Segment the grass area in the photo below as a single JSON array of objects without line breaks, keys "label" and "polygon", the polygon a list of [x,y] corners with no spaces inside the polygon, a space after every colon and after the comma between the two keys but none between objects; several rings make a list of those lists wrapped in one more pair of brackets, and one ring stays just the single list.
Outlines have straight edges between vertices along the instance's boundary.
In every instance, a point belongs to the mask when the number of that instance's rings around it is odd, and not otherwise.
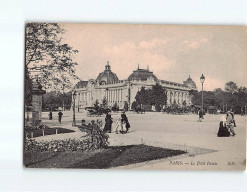
[{"label": "grass area", "polygon": [[[51,128],[45,129],[44,134],[47,135],[51,135],[56,134],[56,129],[58,130],[57,133],[60,134],[75,132],[75,131],[69,129],[57,127],[58,128]],[[38,129],[38,130],[37,129],[33,130],[27,130],[29,139],[31,136],[31,132],[33,132],[33,137],[38,137],[43,136],[43,134],[42,130]]]},{"label": "grass area", "polygon": [[66,152],[56,153],[52,152],[32,153],[24,153],[24,164],[26,167],[39,168],[76,168],[99,169],[103,169],[133,164],[148,161],[170,157],[187,153],[179,150],[172,150],[158,147],[154,147],[145,145],[129,145],[127,146],[113,146],[103,149],[95,151],[83,152]]}]

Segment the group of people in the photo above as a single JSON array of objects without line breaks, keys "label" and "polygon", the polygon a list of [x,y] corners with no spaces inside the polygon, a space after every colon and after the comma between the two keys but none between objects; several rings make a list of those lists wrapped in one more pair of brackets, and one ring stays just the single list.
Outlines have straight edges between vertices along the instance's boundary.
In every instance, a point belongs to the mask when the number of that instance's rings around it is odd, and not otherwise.
[{"label": "group of people", "polygon": [[[234,119],[234,114],[231,109],[229,111],[221,115],[219,127],[219,130],[217,136],[220,137],[224,137],[235,136],[236,134],[234,130],[234,127],[236,127],[236,123]],[[121,133],[123,134],[128,132],[130,127],[130,125],[127,117],[125,113],[125,111],[123,111],[121,115],[116,122],[115,126],[115,130],[116,134]],[[112,126],[113,122],[110,111],[109,113],[108,111],[105,118],[104,132],[111,133],[112,131]],[[198,111],[199,119],[198,121],[201,122],[203,118],[204,114],[204,110],[201,109]],[[60,125],[63,113],[60,110],[58,113],[58,118]],[[52,112],[50,112],[49,115],[49,120],[52,120]]]},{"label": "group of people", "polygon": [[234,114],[231,109],[230,111],[229,111],[224,114],[222,114],[220,121],[218,134],[216,135],[219,137],[224,137],[235,136],[236,134],[234,130],[234,127],[236,127],[236,123],[234,118]]},{"label": "group of people", "polygon": [[[63,115],[62,111],[59,111],[58,114],[58,120],[61,125],[62,115]],[[52,120],[53,118],[53,114],[51,110],[49,113],[49,120]]]},{"label": "group of people", "polygon": [[[125,113],[125,111],[123,111],[120,118],[116,121],[115,130],[116,134],[121,133],[123,134],[128,132],[128,131],[130,127],[130,125],[127,117]],[[109,112],[106,114],[105,121],[104,131],[110,133],[112,132],[112,128],[113,120],[112,120],[110,112]]]},{"label": "group of people", "polygon": [[[234,127],[236,127],[236,123],[234,117],[234,112],[233,114],[232,109],[231,109],[225,113],[221,115],[220,121],[219,128],[217,135],[219,137],[224,137],[235,136],[236,134],[234,130]],[[202,122],[202,119],[204,119],[204,113],[205,113],[203,109],[200,109],[198,112],[199,118],[198,122]]]},{"label": "group of people", "polygon": [[[130,125],[127,117],[125,113],[125,111],[123,111],[120,118],[116,121],[115,130],[116,134],[121,133],[123,134],[128,132]],[[113,121],[110,112],[111,111],[107,112],[105,119],[104,131],[110,133],[112,132],[112,127]],[[59,111],[58,114],[58,120],[61,125],[61,123],[62,118],[63,114],[62,111]],[[49,113],[49,120],[52,120],[53,118],[53,114],[51,110]],[[83,120],[84,122],[85,124],[85,120]]]}]

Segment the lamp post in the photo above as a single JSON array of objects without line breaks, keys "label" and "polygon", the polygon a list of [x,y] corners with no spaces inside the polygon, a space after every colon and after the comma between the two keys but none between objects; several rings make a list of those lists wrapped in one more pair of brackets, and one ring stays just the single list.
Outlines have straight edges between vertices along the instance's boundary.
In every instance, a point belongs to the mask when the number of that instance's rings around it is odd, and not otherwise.
[{"label": "lamp post", "polygon": [[65,111],[64,99],[65,97],[64,90],[65,84],[63,84],[63,99],[62,106],[62,110]]},{"label": "lamp post", "polygon": [[75,127],[76,126],[75,115],[75,103],[76,95],[76,91],[74,91],[72,95],[73,97],[73,116],[72,127]]},{"label": "lamp post", "polygon": [[203,109],[203,84],[205,80],[205,77],[202,73],[202,77],[201,75],[200,80],[202,84],[202,111]]}]

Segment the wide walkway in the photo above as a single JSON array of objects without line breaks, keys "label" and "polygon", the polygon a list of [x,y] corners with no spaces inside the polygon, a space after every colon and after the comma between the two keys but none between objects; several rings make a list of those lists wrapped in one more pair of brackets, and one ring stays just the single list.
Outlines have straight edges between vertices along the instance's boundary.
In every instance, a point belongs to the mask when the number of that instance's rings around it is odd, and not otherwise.
[{"label": "wide walkway", "polygon": [[[237,135],[234,137],[222,138],[217,137],[220,115],[205,115],[203,122],[197,122],[199,116],[195,115],[171,115],[154,112],[149,112],[145,114],[138,114],[131,112],[126,112],[131,126],[130,132],[124,135],[111,132],[109,141],[111,145],[144,144],[169,148],[174,149],[182,149],[188,151],[189,154],[180,156],[182,163],[178,163],[176,158],[162,160],[127,166],[128,168],[147,169],[199,169],[206,169],[210,167],[210,169],[243,169],[245,164],[246,144],[246,117],[237,115],[235,117],[237,125],[235,129]],[[76,128],[72,128],[72,111],[65,111],[63,117],[61,126],[58,122],[56,112],[53,112],[54,120],[50,121],[48,119],[48,113],[43,113],[43,123],[54,127],[58,126],[75,130],[75,133],[63,134],[48,136],[37,138],[37,140],[66,139],[70,138],[75,139],[79,139],[83,134]],[[78,113],[76,113],[76,120],[78,125],[84,118],[88,124],[89,121],[98,119],[104,121],[104,117],[87,117],[85,111]],[[115,125],[116,120],[120,117],[121,113],[112,113],[113,121],[113,130]]]}]

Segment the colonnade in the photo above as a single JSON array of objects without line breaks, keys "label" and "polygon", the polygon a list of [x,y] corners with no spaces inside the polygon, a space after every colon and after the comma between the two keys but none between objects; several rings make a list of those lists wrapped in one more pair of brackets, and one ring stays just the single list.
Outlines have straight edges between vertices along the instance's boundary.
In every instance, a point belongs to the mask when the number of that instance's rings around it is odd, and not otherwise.
[{"label": "colonnade", "polygon": [[115,102],[118,103],[122,102],[120,103],[122,103],[124,98],[123,97],[123,90],[125,89],[108,89],[106,90],[105,91],[105,96],[108,102],[109,103],[111,104]]},{"label": "colonnade", "polygon": [[167,90],[167,105],[172,105],[174,102],[179,105],[183,105],[181,104],[185,101],[187,105],[190,104],[189,92],[185,91],[168,90]]},{"label": "colonnade", "polygon": [[89,102],[91,102],[93,97],[93,95],[91,91],[84,91],[86,92],[82,91],[84,92],[77,92],[76,100],[75,100],[77,107],[79,103],[79,107],[88,106],[90,106]]},{"label": "colonnade", "polygon": [[[106,97],[108,104],[108,106],[113,106],[115,102],[116,103],[120,106],[122,106],[124,102],[125,100],[126,102],[126,90],[128,89],[122,88],[108,88],[108,89],[93,91],[95,92],[89,91],[78,91],[77,93],[76,102],[77,108],[79,104],[80,109],[81,108],[88,106],[93,106],[93,103],[98,99],[99,101],[103,100],[103,97]],[[185,101],[188,106],[191,102],[188,91],[182,91],[170,89],[166,89],[167,93],[167,104],[168,106],[173,104],[174,103],[181,105]]]}]

